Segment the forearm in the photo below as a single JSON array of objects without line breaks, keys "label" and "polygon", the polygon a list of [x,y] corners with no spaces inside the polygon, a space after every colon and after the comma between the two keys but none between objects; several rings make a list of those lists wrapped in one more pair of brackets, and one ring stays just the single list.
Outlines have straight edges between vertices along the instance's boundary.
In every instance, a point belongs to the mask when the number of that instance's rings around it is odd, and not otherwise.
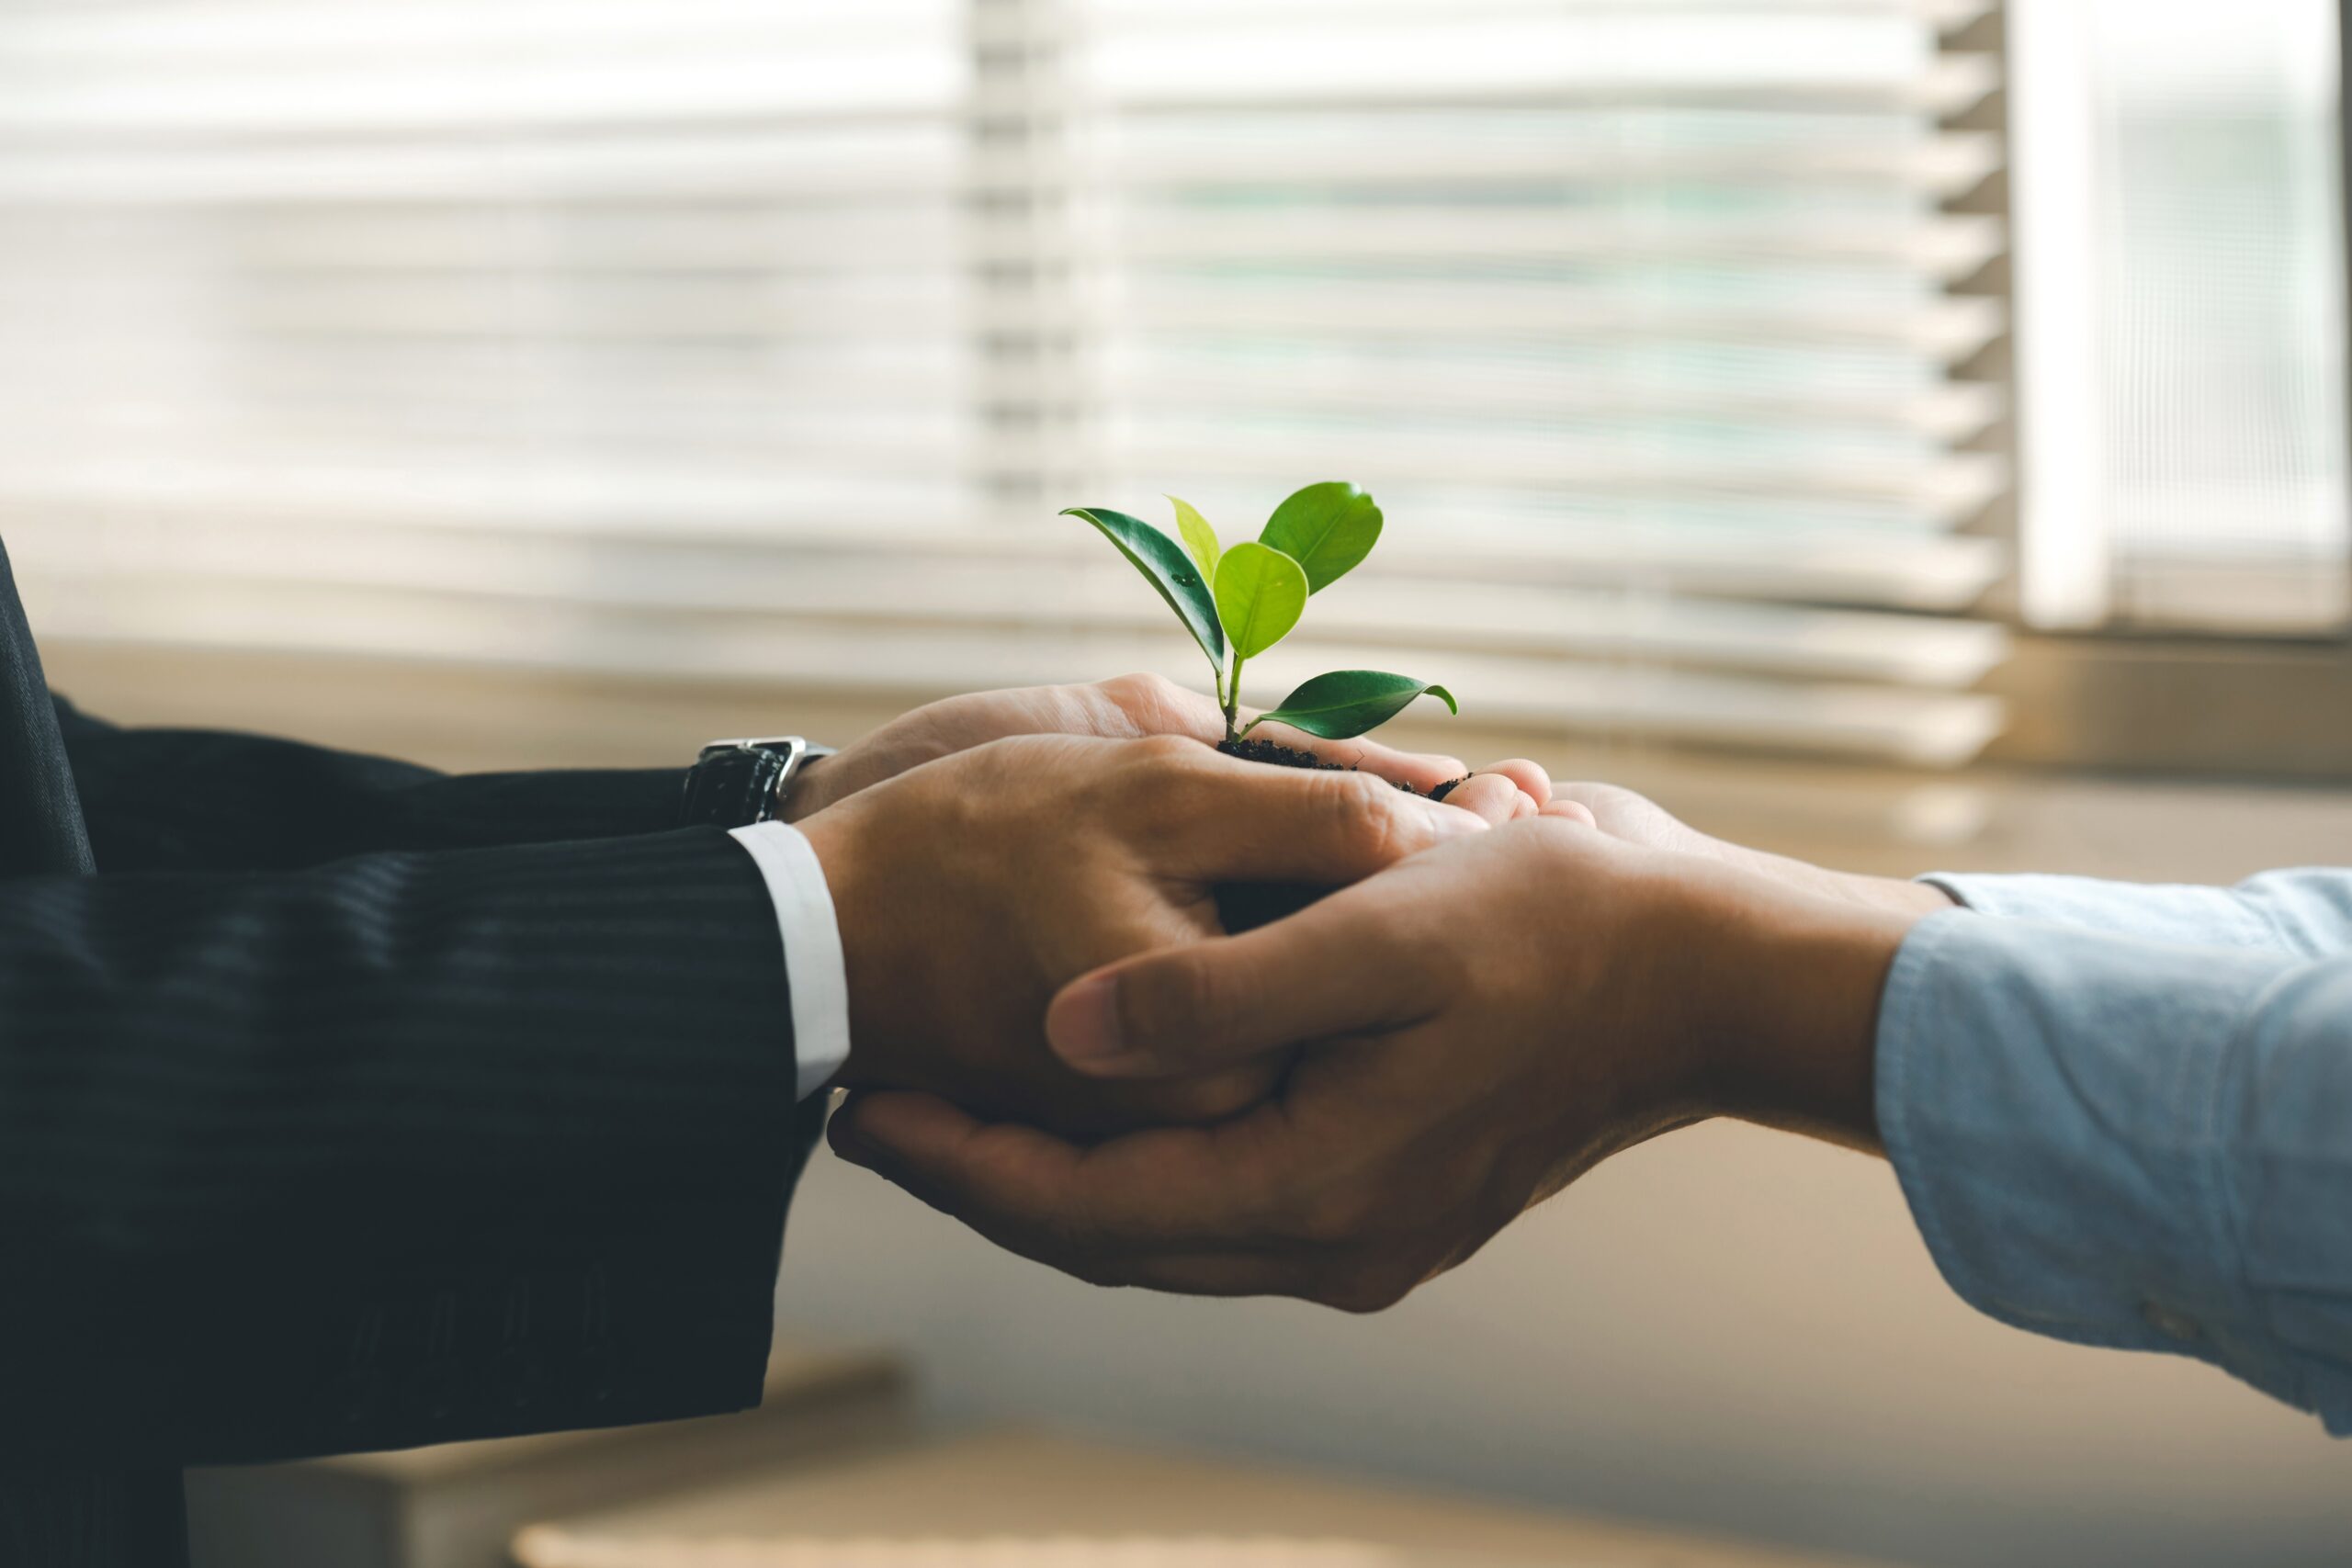
[{"label": "forearm", "polygon": [[678,825],[684,770],[579,770],[449,777],[413,764],[264,737],[209,731],[119,729],[60,705],[61,719],[99,865],[109,872],[299,869],[363,853],[394,851],[429,852],[611,838],[662,831]]},{"label": "forearm", "polygon": [[2302,868],[2265,873],[2233,886],[2126,883],[2066,875],[1931,873],[1907,881],[1838,872],[1744,848],[1729,857],[1796,887],[1869,908],[1920,916],[1960,906],[1983,914],[2179,944],[2277,953],[2315,959],[2352,952],[2352,869]]},{"label": "forearm", "polygon": [[2306,963],[2274,953],[2178,946],[1958,912],[1924,924],[1905,945],[1890,979],[1878,1039],[1876,1100],[1889,1151],[1932,1255],[1957,1292],[1983,1311],[2020,1327],[2079,1342],[2198,1355],[2349,1432],[2352,1426],[2352,964]]},{"label": "forearm", "polygon": [[1656,938],[1690,954],[1663,1005],[1690,1009],[1707,1045],[1706,1109],[1889,1155],[1936,1262],[1958,1293],[1986,1314],[2028,1330],[2088,1344],[2183,1353],[2208,1359],[2352,1436],[2352,960],[2312,962],[2263,946],[2192,947],[1951,909],[1929,917],[1701,867],[1669,898],[1676,919]]},{"label": "forearm", "polygon": [[0,1443],[150,1452],[179,1461],[402,1443],[731,1408],[756,1397],[784,1198],[797,1158],[788,1008],[773,915],[755,867],[722,833],[706,830],[596,844],[360,860],[291,874],[59,877],[0,886],[0,1228],[11,1253],[0,1309],[0,1383],[12,1391]]}]

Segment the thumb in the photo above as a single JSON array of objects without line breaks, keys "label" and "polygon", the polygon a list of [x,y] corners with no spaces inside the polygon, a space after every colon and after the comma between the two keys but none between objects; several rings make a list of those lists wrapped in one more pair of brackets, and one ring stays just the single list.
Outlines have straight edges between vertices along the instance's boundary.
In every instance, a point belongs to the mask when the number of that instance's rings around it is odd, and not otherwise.
[{"label": "thumb", "polygon": [[1172,860],[1168,872],[1206,881],[1266,881],[1339,886],[1356,882],[1447,840],[1485,831],[1489,824],[1477,814],[1403,792],[1372,773],[1302,771],[1211,756],[1195,765],[1215,788],[1215,811],[1193,808],[1169,846]]},{"label": "thumb", "polygon": [[1392,953],[1376,927],[1352,908],[1377,884],[1367,884],[1332,901],[1249,933],[1149,952],[1095,971],[1064,987],[1049,1005],[1045,1027],[1052,1049],[1075,1069],[1102,1078],[1187,1076],[1247,1062],[1308,1042],[1402,1023],[1413,1015],[1420,977],[1403,955]]}]

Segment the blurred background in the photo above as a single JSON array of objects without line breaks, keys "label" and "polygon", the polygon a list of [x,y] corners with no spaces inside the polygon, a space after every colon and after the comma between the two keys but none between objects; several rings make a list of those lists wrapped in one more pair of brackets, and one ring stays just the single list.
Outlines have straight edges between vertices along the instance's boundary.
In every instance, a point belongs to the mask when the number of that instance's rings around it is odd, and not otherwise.
[{"label": "blurred background", "polygon": [[[681,761],[708,735],[798,729],[836,740],[945,692],[1152,669],[1199,675],[1164,610],[1063,506],[1096,502],[1162,520],[1172,491],[1234,537],[1303,482],[1351,479],[1387,509],[1383,552],[1261,669],[1257,701],[1339,660],[1442,678],[1464,701],[1461,721],[1399,726],[1398,739],[1634,784],[1714,831],[1856,869],[2009,868],[2203,881],[2352,851],[2352,673],[2339,22],[2334,0],[0,0],[0,519],[58,687],[110,717],[253,726],[461,767]],[[1395,1313],[1367,1322],[1289,1307],[1102,1296],[1003,1258],[823,1156],[797,1202],[781,1303],[793,1330],[880,1346],[911,1368],[921,1419],[955,1427],[1017,1418],[1721,1534],[1928,1565],[2343,1563],[2352,1548],[2352,1455],[2203,1368],[2056,1348],[1975,1319],[1941,1287],[1883,1166],[1746,1129],[1702,1128],[1623,1158]]]}]

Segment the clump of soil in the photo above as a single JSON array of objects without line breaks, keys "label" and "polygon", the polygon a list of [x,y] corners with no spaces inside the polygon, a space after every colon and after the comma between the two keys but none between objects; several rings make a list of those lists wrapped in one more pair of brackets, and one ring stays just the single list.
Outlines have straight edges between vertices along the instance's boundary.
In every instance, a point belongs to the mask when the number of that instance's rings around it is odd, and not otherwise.
[{"label": "clump of soil", "polygon": [[[1254,883],[1224,885],[1216,889],[1221,923],[1228,933],[1239,934],[1303,910],[1332,890],[1325,886],[1297,884]],[[1245,739],[1221,741],[1216,750],[1244,761],[1316,771],[1360,771],[1348,764],[1325,760],[1310,752],[1263,739]],[[1438,785],[1429,793],[1429,798],[1442,802],[1459,784],[1468,782],[1466,777]],[[1396,787],[1419,795],[1421,792],[1401,783]]]}]

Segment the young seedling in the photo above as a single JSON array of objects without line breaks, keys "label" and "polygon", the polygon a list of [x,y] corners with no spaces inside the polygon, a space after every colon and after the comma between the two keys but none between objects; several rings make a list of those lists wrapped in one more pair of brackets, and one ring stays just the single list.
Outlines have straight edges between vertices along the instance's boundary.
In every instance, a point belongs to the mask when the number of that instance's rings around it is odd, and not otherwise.
[{"label": "young seedling", "polygon": [[1257,540],[1223,547],[1210,523],[1192,505],[1170,496],[1183,546],[1133,515],[1105,508],[1080,507],[1063,513],[1092,524],[1150,581],[1201,648],[1211,664],[1230,749],[1261,724],[1282,723],[1326,740],[1353,739],[1387,721],[1425,694],[1459,711],[1446,688],[1397,674],[1351,670],[1317,676],[1295,689],[1278,706],[1244,727],[1238,724],[1239,684],[1246,662],[1274,648],[1298,625],[1309,599],[1364,561],[1381,536],[1384,515],[1371,496],[1342,481],[1303,488],[1277,506]]}]

